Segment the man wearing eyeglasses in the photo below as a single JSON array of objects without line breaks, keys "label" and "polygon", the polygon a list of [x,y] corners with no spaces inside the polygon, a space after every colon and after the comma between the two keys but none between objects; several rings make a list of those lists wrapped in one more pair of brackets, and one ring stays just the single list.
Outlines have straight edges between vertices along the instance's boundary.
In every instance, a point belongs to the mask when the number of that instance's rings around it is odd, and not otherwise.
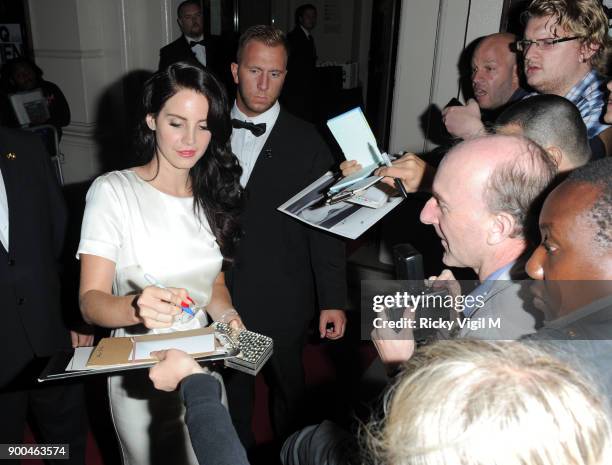
[{"label": "man wearing eyeglasses", "polygon": [[608,33],[608,19],[599,0],[533,0],[526,12],[526,26],[523,40],[517,42],[517,48],[524,56],[524,71],[529,85],[539,93],[563,96],[576,105],[586,125],[589,139],[596,136],[610,125],[603,124],[601,118],[605,103],[605,81],[598,73],[605,65],[605,55],[609,44]]}]

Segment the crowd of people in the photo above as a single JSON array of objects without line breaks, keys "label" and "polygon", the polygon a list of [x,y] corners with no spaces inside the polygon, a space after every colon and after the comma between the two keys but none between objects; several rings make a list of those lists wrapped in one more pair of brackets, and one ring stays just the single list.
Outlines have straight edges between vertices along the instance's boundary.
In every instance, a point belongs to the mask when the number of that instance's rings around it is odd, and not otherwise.
[{"label": "crowd of people", "polygon": [[[73,327],[60,308],[60,257],[66,226],[65,204],[45,150],[35,135],[0,127],[0,287],[7,310],[0,382],[0,444],[21,444],[28,411],[33,412],[41,442],[70,445],[70,463],[85,463],[86,422],[81,383],[35,384],[45,359],[58,350],[92,345],[94,326],[112,329],[112,337],[165,333],[204,327],[215,321],[273,337],[274,353],[262,371],[270,394],[270,419],[283,465],[367,463],[429,465],[455,463],[481,465],[601,465],[612,462],[612,246],[612,102],[606,89],[605,68],[609,50],[608,19],[599,0],[532,0],[524,14],[524,37],[501,32],[481,39],[472,56],[473,100],[443,110],[444,125],[456,140],[436,166],[423,154],[407,153],[377,172],[393,190],[400,181],[408,193],[430,193],[419,217],[440,240],[446,269],[429,280],[454,296],[462,292],[454,275],[460,267],[473,271],[479,284],[468,293],[479,303],[451,313],[453,321],[500,320],[500,325],[460,325],[418,345],[410,326],[392,334],[374,328],[371,338],[389,377],[382,400],[356,434],[330,422],[305,428],[306,386],[302,353],[313,318],[320,339],[341,340],[347,327],[347,282],[345,242],[329,233],[311,228],[276,208],[335,165],[330,149],[312,123],[307,76],[317,60],[311,33],[316,24],[316,8],[309,4],[297,8],[295,29],[288,35],[270,25],[252,26],[240,36],[234,61],[227,62],[216,39],[204,35],[201,2],[188,0],[179,4],[176,17],[183,35],[160,50],[159,70],[144,84],[134,149],[140,162],[129,169],[101,174],[89,187],[76,257],[80,262],[79,310],[86,326]],[[109,407],[124,464],[247,464],[255,443],[252,427],[256,379],[246,373],[201,365],[183,351],[171,349],[150,354],[160,361],[152,369],[108,376]],[[4,66],[1,74],[16,92],[41,88],[50,105],[48,122],[59,130],[69,122],[69,109],[58,87],[42,79],[42,71],[25,59]],[[361,168],[349,160],[338,166],[345,177]],[[184,308],[198,306],[194,316],[185,319]]]}]

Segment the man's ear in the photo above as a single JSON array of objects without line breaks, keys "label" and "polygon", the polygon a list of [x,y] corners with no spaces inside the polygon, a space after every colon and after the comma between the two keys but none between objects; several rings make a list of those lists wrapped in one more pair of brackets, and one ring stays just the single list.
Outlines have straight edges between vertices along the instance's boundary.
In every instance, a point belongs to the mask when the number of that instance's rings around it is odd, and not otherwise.
[{"label": "man's ear", "polygon": [[487,239],[487,245],[496,245],[509,238],[513,235],[517,224],[516,218],[507,212],[498,212],[493,216]]},{"label": "man's ear", "polygon": [[512,74],[512,82],[513,86],[519,86],[519,79],[518,66],[516,63],[513,65]]},{"label": "man's ear", "polygon": [[549,154],[550,154],[554,161],[558,171],[559,169],[563,163],[563,154],[561,150],[557,147],[555,146],[550,146],[545,149]]},{"label": "man's ear", "polygon": [[585,62],[589,61],[594,54],[600,49],[600,45],[592,42],[586,42],[581,44],[580,54],[580,58],[581,62]]},{"label": "man's ear", "polygon": [[234,82],[237,86],[239,84],[238,71],[238,67],[239,65],[237,63],[233,62],[230,66],[232,75],[233,77]]},{"label": "man's ear", "polygon": [[146,117],[146,122],[148,127],[153,131],[157,130],[156,129],[156,124],[154,116],[151,114],[147,114]]}]

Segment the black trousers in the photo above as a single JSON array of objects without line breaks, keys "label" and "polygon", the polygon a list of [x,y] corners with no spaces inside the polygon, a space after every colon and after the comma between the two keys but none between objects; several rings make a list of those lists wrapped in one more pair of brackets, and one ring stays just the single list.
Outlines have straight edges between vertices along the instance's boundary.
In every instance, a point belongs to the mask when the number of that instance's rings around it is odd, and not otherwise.
[{"label": "black trousers", "polygon": [[[277,440],[281,443],[292,433],[303,426],[305,390],[305,380],[302,356],[304,344],[304,338],[300,337],[292,341],[280,340],[274,337],[274,353],[261,372],[269,389],[269,402],[271,423]],[[229,410],[233,423],[244,446],[248,450],[255,446],[255,441],[252,429],[253,411],[255,392],[255,377],[235,370],[227,369],[224,373],[224,380],[227,393]]]},{"label": "black trousers", "polygon": [[[29,415],[34,421],[33,429],[37,433],[37,441],[41,444],[69,444],[70,460],[47,461],[49,462],[63,465],[74,464],[85,464],[85,452],[87,433],[87,426],[83,387],[79,384],[72,383],[38,384],[36,378],[44,365],[44,360],[33,360],[21,374],[8,385],[0,389],[0,444],[22,444],[27,419]],[[2,464],[19,464],[20,460],[2,460]]]}]

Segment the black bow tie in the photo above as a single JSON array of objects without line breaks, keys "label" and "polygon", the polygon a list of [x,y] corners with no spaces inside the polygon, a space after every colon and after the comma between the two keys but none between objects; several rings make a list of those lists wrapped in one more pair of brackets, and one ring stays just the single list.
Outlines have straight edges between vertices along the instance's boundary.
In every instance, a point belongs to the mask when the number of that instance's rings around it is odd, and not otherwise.
[{"label": "black bow tie", "polygon": [[189,40],[188,43],[191,48],[195,47],[194,46],[199,44],[200,45],[205,46],[205,42],[203,38],[202,40],[198,41],[193,41]]},{"label": "black bow tie", "polygon": [[232,119],[232,124],[233,128],[238,128],[250,130],[254,136],[258,137],[264,134],[266,130],[266,123],[262,123],[256,124],[249,122],[243,121],[236,119]]}]

